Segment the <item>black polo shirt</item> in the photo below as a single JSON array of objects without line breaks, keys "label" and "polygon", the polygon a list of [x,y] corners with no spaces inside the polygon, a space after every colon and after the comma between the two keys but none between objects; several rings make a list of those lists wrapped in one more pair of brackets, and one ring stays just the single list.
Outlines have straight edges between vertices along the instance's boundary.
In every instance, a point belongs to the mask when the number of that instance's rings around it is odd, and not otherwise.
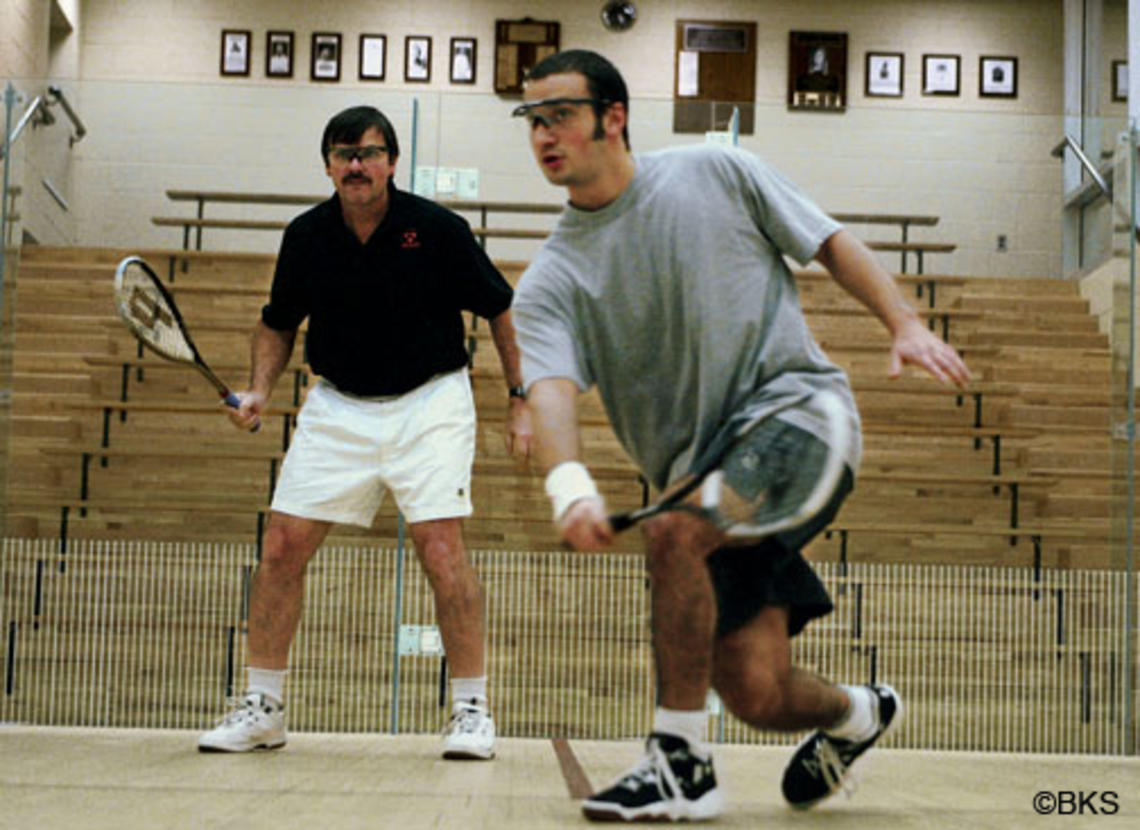
[{"label": "black polo shirt", "polygon": [[412,390],[438,373],[459,369],[468,363],[462,314],[465,309],[489,319],[509,309],[513,291],[475,240],[465,219],[431,201],[391,187],[388,215],[364,245],[346,225],[337,195],[296,217],[284,231],[268,305],[262,309],[262,322],[276,330],[294,330],[308,316],[307,359],[313,371],[332,382],[338,389],[361,396],[397,395]]}]

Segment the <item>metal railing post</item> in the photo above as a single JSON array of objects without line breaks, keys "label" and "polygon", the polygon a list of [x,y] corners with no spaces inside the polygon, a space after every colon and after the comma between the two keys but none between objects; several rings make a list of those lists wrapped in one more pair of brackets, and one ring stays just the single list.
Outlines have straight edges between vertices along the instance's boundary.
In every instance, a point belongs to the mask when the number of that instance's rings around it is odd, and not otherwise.
[{"label": "metal railing post", "polygon": [[0,326],[2,326],[3,314],[3,303],[9,219],[8,210],[9,201],[11,128],[12,112],[16,104],[16,90],[9,81],[4,92],[4,107],[5,113],[4,122],[3,143],[0,148],[3,152],[3,164],[2,187],[0,191]]},{"label": "metal railing post", "polygon": [[401,659],[399,639],[402,621],[403,577],[405,557],[405,521],[402,512],[398,512],[397,521],[397,537],[395,595],[393,610],[393,647],[391,692],[390,732],[394,735],[399,734],[400,717],[399,706]]},{"label": "metal railing post", "polygon": [[1137,204],[1137,128],[1133,125],[1129,130],[1129,206],[1131,231],[1129,235],[1129,358],[1127,366],[1127,495],[1125,537],[1126,604],[1125,611],[1125,750],[1128,755],[1136,755],[1135,712],[1135,652],[1136,596],[1134,551],[1136,426],[1135,419],[1135,386],[1137,290],[1137,241],[1136,226]]}]

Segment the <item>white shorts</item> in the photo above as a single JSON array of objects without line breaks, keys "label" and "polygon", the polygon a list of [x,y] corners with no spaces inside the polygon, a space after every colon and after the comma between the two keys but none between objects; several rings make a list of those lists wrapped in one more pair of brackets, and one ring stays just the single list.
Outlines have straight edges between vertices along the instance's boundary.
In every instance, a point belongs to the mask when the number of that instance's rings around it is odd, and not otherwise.
[{"label": "white shorts", "polygon": [[392,490],[398,507],[409,523],[471,515],[470,483],[475,444],[475,408],[467,370],[463,369],[436,377],[406,394],[385,398],[360,398],[342,393],[323,380],[310,389],[299,415],[297,429],[281,468],[272,503],[272,510],[310,519],[370,526],[387,490]]}]

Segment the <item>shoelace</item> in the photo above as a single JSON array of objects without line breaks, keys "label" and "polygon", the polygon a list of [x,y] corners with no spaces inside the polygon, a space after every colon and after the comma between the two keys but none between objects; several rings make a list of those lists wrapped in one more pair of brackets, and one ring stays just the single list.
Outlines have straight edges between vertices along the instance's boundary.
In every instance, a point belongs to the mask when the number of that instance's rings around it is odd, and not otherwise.
[{"label": "shoelace", "polygon": [[448,725],[445,730],[445,734],[455,731],[466,734],[470,733],[474,733],[478,730],[480,710],[472,708],[464,707],[453,712]]},{"label": "shoelace", "polygon": [[815,756],[819,765],[820,773],[831,792],[842,789],[846,797],[850,798],[857,789],[857,785],[853,778],[846,776],[847,770],[847,764],[841,756],[832,741],[824,739],[817,741],[814,751]]},{"label": "shoelace", "polygon": [[241,698],[230,697],[226,699],[226,705],[229,710],[219,723],[223,725],[232,725],[247,721],[255,721],[262,708],[248,695]]},{"label": "shoelace", "polygon": [[645,786],[655,786],[663,798],[673,798],[680,790],[677,780],[664,752],[655,741],[648,741],[647,746],[647,755],[617,782],[616,786],[635,792]]},{"label": "shoelace", "polygon": [[653,755],[647,754],[634,768],[630,770],[617,782],[617,786],[635,792],[645,785],[657,785],[658,772]]},{"label": "shoelace", "polygon": [[227,713],[223,718],[220,723],[224,725],[231,725],[239,723],[244,720],[249,720],[253,718],[256,710],[254,704],[248,697],[238,698],[231,697],[226,699]]}]

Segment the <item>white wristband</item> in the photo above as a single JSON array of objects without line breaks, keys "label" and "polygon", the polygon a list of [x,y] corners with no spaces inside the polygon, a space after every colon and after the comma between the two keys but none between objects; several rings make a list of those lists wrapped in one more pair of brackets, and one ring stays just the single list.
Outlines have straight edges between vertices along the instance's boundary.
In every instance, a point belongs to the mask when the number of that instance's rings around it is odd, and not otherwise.
[{"label": "white wristband", "polygon": [[555,466],[547,475],[545,481],[545,492],[552,501],[554,520],[558,521],[572,504],[581,499],[599,496],[596,485],[586,467],[578,461],[566,461]]}]

